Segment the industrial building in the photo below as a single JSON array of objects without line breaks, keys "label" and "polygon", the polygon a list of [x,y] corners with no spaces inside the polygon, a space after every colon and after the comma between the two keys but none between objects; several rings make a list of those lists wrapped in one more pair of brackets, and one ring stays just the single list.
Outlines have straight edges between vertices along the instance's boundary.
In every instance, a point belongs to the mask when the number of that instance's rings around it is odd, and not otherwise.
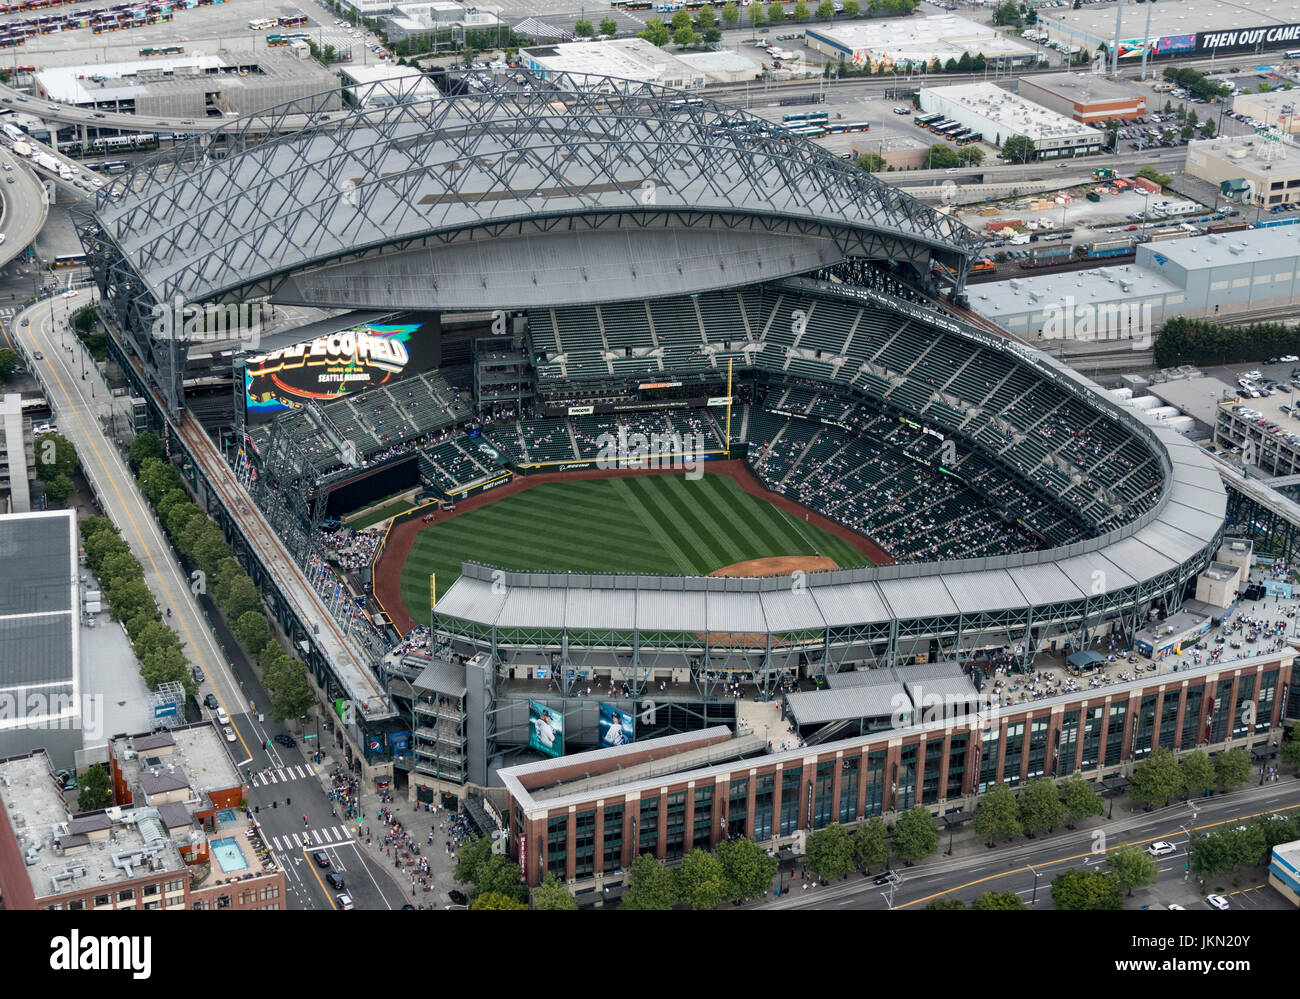
[{"label": "industrial building", "polygon": [[1224,196],[1243,204],[1258,204],[1267,209],[1285,203],[1300,203],[1300,157],[1295,149],[1283,147],[1281,142],[1256,135],[1247,137],[1221,138],[1188,142],[1185,169],[1189,175],[1218,185]]},{"label": "industrial building", "polygon": [[709,52],[681,53],[676,57],[694,69],[704,73],[706,85],[717,84],[737,83],[762,78],[762,65],[756,60],[737,50],[722,50]]},{"label": "industrial building", "polygon": [[1017,335],[1050,339],[1133,340],[1134,350],[1149,350],[1151,337],[1165,319],[1178,315],[1194,318],[1226,317],[1242,311],[1289,307],[1300,294],[1300,225],[1139,244],[1133,264],[1062,274],[1030,276],[974,286],[969,293],[972,309]]},{"label": "industrial building", "polygon": [[[1035,777],[1061,778],[1079,771],[1106,791],[1108,781],[1157,748],[1218,750],[1238,745],[1262,753],[1281,730],[1296,652],[1290,649],[1227,663],[1179,666],[1178,672],[1142,672],[1134,680],[976,711],[965,707],[977,691],[965,676],[956,716],[920,714],[915,723],[768,753],[766,734],[717,727],[498,770],[508,800],[507,855],[518,859],[531,886],[550,873],[572,886],[578,898],[620,886],[635,857],[646,852],[671,862],[730,837],[747,836],[778,849],[801,843],[808,833],[836,822],[851,824],[876,816],[892,817],[919,804],[942,816],[969,808],[976,794],[1003,783],[1014,788]],[[846,692],[869,692],[839,697],[838,718],[856,723],[859,710],[878,712],[886,700],[915,695],[886,683],[846,686]],[[1259,706],[1255,716],[1240,710],[1248,701]]]},{"label": "industrial building", "polygon": [[34,451],[28,423],[23,414],[21,394],[10,393],[0,396],[0,489],[8,493],[7,509],[0,512],[25,513],[30,511],[30,480],[33,476],[34,464]]},{"label": "industrial building", "polygon": [[1300,21],[1292,0],[1257,0],[1248,5],[1217,0],[1180,0],[1176,3],[1083,5],[1079,10],[1068,7],[1039,11],[1038,28],[1045,29],[1052,40],[1093,49],[1103,46],[1111,53],[1118,46],[1119,60],[1140,60],[1145,46],[1150,56],[1195,55],[1203,57],[1232,54],[1262,54],[1271,50],[1300,47]]},{"label": "industrial building", "polygon": [[0,757],[24,753],[36,746],[45,747],[61,768],[72,765],[75,752],[82,748],[83,685],[80,664],[80,592],[78,576],[78,533],[73,510],[0,515],[0,545],[5,567],[0,577]]},{"label": "industrial building", "polygon": [[879,155],[883,161],[883,169],[893,168],[895,170],[924,168],[930,149],[929,145],[909,136],[895,136],[872,140],[855,140],[851,145],[852,155],[856,158],[869,154]]},{"label": "industrial building", "polygon": [[1268,883],[1294,905],[1300,906],[1300,840],[1274,846],[1271,852]]},{"label": "industrial building", "polygon": [[1093,125],[1100,125],[1111,119],[1127,121],[1146,116],[1146,98],[1126,85],[1095,74],[1055,73],[1025,77],[1020,80],[1018,90],[1020,96],[1078,122]]},{"label": "industrial building", "polygon": [[1293,91],[1276,90],[1263,93],[1239,94],[1233,98],[1232,111],[1238,115],[1261,121],[1266,125],[1287,134],[1300,134],[1300,117],[1296,114],[1300,99],[1300,95]]},{"label": "industrial building", "polygon": [[[205,117],[252,112],[336,88],[337,75],[312,60],[303,60],[285,52],[270,51],[223,56],[197,54],[126,62],[54,67],[40,70],[33,77],[34,96],[83,108],[172,118]],[[338,98],[334,95],[328,109],[338,109]]]},{"label": "industrial building", "polygon": [[497,7],[469,6],[440,0],[432,3],[400,4],[393,8],[393,14],[380,18],[390,42],[396,42],[407,38],[447,31],[463,40],[463,31],[493,29],[502,24]]},{"label": "industrial building", "polygon": [[1029,137],[1036,147],[1035,159],[1042,160],[1099,152],[1105,138],[1102,132],[1016,95],[992,83],[974,83],[939,87],[922,87],[920,95],[921,108],[928,113],[940,113],[983,135],[985,141],[1000,147],[1010,136],[1021,135]]},{"label": "industrial building", "polygon": [[805,29],[804,42],[809,48],[841,63],[874,70],[896,66],[917,68],[928,67],[936,58],[942,64],[965,55],[983,55],[988,65],[1006,68],[1034,66],[1040,61],[1040,53],[997,32],[994,28],[951,14],[922,17],[892,18],[840,24],[819,25]]},{"label": "industrial building", "polygon": [[707,81],[706,70],[637,37],[598,41],[574,42],[520,49],[520,61],[531,71],[546,79],[556,74],[567,74],[576,85],[596,89],[611,86],[606,78],[611,77],[686,89],[701,88]]},{"label": "industrial building", "polygon": [[347,101],[351,106],[360,108],[389,106],[404,100],[433,100],[441,96],[433,82],[416,68],[412,66],[400,66],[381,63],[364,65],[349,65],[339,69]]}]

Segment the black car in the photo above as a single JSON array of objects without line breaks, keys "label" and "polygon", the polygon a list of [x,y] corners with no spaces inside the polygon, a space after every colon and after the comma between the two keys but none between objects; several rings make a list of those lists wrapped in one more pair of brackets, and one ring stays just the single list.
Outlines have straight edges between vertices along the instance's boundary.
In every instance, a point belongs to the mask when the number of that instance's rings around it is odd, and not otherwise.
[{"label": "black car", "polygon": [[341,890],[345,888],[345,880],[341,875],[333,871],[329,871],[326,875],[326,880],[334,889]]},{"label": "black car", "polygon": [[275,742],[287,748],[294,748],[297,744],[295,739],[291,735],[284,733],[273,736]]},{"label": "black car", "polygon": [[204,697],[204,705],[211,710],[216,710],[219,708],[219,704],[214,694],[210,693]]},{"label": "black car", "polygon": [[192,678],[197,683],[202,683],[205,678],[202,668],[196,665],[192,670]]},{"label": "black car", "polygon": [[317,851],[313,854],[313,858],[318,867],[325,868],[330,867],[330,857],[323,851]]},{"label": "black car", "polygon": [[452,889],[448,894],[450,899],[453,904],[462,905],[468,905],[469,901],[468,896],[460,890]]},{"label": "black car", "polygon": [[873,884],[877,886],[887,885],[887,884],[891,883],[894,877],[893,872],[888,870],[875,877]]}]

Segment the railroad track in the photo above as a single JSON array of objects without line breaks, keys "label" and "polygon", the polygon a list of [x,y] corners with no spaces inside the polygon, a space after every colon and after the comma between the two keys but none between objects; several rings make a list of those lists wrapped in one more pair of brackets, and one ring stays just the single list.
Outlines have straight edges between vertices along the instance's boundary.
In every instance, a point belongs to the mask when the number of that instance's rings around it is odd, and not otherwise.
[{"label": "railroad track", "polygon": [[1075,259],[1062,263],[1029,268],[1023,268],[1012,262],[1000,263],[994,271],[967,275],[967,285],[986,283],[1016,277],[1024,277],[1085,270],[1131,263],[1135,258],[1135,252],[1123,255],[1098,259]]}]

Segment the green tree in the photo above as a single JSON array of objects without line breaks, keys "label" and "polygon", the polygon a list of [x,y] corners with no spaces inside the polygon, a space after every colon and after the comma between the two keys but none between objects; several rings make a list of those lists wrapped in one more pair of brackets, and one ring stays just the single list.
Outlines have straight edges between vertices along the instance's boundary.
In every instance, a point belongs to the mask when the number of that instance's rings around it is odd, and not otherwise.
[{"label": "green tree", "polygon": [[1282,761],[1291,767],[1300,767],[1300,724],[1290,729],[1290,737],[1281,743],[1279,750],[1279,755]]},{"label": "green tree", "polygon": [[576,911],[578,907],[576,900],[569,890],[552,874],[548,873],[533,893],[533,907],[538,910]]},{"label": "green tree", "polygon": [[1020,10],[1014,2],[1004,2],[995,9],[992,22],[996,25],[1007,25],[1016,27],[1022,26],[1022,19]]},{"label": "green tree", "polygon": [[856,828],[853,835],[853,856],[855,865],[867,871],[876,866],[887,864],[891,852],[887,837],[887,830],[883,820],[878,816],[872,816]]},{"label": "green tree", "polygon": [[842,5],[844,16],[851,18],[858,18],[861,13],[861,9],[859,0],[844,0]]},{"label": "green tree", "polygon": [[0,348],[0,382],[7,381],[12,375],[18,364],[20,359],[17,353],[7,348]]},{"label": "green tree", "polygon": [[634,860],[628,879],[628,887],[622,897],[620,908],[632,910],[670,910],[679,898],[676,874],[651,854],[641,854]]},{"label": "green tree", "polygon": [[1029,908],[1015,892],[1004,892],[1000,893],[990,891],[980,896],[971,903],[970,909],[978,911],[1019,910],[1025,910]]},{"label": "green tree", "polygon": [[748,8],[748,19],[751,26],[756,26],[764,22],[765,18],[765,14],[764,10],[760,4],[756,2],[752,2]]},{"label": "green tree", "polygon": [[958,166],[960,162],[958,155],[954,149],[945,144],[940,143],[931,145],[926,160],[926,167],[932,169],[944,169]]},{"label": "green tree", "polygon": [[1195,750],[1184,755],[1179,762],[1183,791],[1190,797],[1202,796],[1215,785],[1215,777],[1214,766],[1205,752],[1201,750]]},{"label": "green tree", "polygon": [[967,905],[961,899],[943,896],[930,900],[925,907],[927,911],[967,910]]},{"label": "green tree", "polygon": [[1158,874],[1158,867],[1154,858],[1145,852],[1127,844],[1109,852],[1107,859],[1110,872],[1115,878],[1120,888],[1130,896],[1134,886],[1155,884]]},{"label": "green tree", "polygon": [[649,18],[646,22],[645,29],[637,35],[658,47],[666,46],[670,40],[671,34],[661,18]]},{"label": "green tree", "polygon": [[797,0],[793,12],[793,19],[798,22],[806,22],[811,16],[805,0]]},{"label": "green tree", "polygon": [[834,17],[835,11],[832,0],[822,0],[818,6],[817,11],[817,17],[824,19],[830,19]]},{"label": "green tree", "polygon": [[1231,867],[1231,860],[1226,839],[1217,833],[1210,835],[1201,835],[1191,840],[1191,867],[1199,876],[1208,877],[1225,872]]},{"label": "green tree", "polygon": [[991,848],[998,839],[1008,840],[1022,834],[1023,830],[1018,814],[1017,801],[1011,789],[1006,784],[999,784],[980,797],[972,821],[972,827],[986,842]]},{"label": "green tree", "polygon": [[56,433],[48,433],[36,438],[34,444],[36,471],[38,478],[44,482],[49,482],[60,476],[68,478],[74,474],[78,466],[78,462],[75,447],[63,435]]},{"label": "green tree", "polygon": [[1181,794],[1183,790],[1182,774],[1171,750],[1167,748],[1161,748],[1154,751],[1134,767],[1128,792],[1129,797],[1136,802],[1152,806],[1167,804],[1171,796]]},{"label": "green tree", "polygon": [[237,579],[248,577],[237,560],[232,556],[220,560],[217,566],[214,578],[208,580],[209,593],[218,606],[223,606],[228,598],[230,588]]},{"label": "green tree", "polygon": [[693,850],[684,857],[677,875],[679,898],[696,910],[714,910],[730,897],[730,886],[721,862],[714,854],[698,848]]},{"label": "green tree", "polygon": [[833,823],[823,829],[814,831],[807,835],[804,862],[807,869],[823,880],[838,879],[854,870],[852,837],[846,827],[839,823]]},{"label": "green tree", "polygon": [[477,884],[479,877],[479,869],[492,855],[492,844],[490,838],[484,835],[479,835],[466,840],[458,849],[453,875],[454,879],[460,884],[470,886]]},{"label": "green tree", "polygon": [[716,27],[717,23],[717,18],[712,6],[705,6],[698,11],[696,15],[696,22],[699,28],[703,31]]},{"label": "green tree", "polygon": [[1106,910],[1118,910],[1122,908],[1122,889],[1113,874],[1076,869],[1070,869],[1053,879],[1051,890],[1054,907],[1059,910],[1089,911]]},{"label": "green tree", "polygon": [[1019,799],[1018,817],[1026,833],[1033,834],[1052,831],[1058,826],[1064,824],[1065,810],[1057,790],[1052,781],[1046,778],[1038,778],[1028,782]]},{"label": "green tree", "polygon": [[307,712],[315,700],[305,666],[299,659],[290,657],[282,673],[279,673],[273,689],[268,686],[268,692],[271,696],[271,711],[273,718],[279,721],[289,718],[300,717]]},{"label": "green tree", "polygon": [[1104,809],[1103,801],[1090,782],[1077,773],[1059,783],[1058,791],[1064,810],[1064,823],[1071,827],[1084,819],[1100,815]]},{"label": "green tree", "polygon": [[1214,759],[1214,766],[1216,778],[1219,784],[1227,790],[1233,789],[1250,781],[1250,758],[1245,748],[1237,747],[1218,754]]},{"label": "green tree", "polygon": [[676,12],[671,19],[671,28],[674,33],[683,28],[690,28],[692,24],[691,14],[687,11],[683,9]]},{"label": "green tree", "polygon": [[687,26],[676,30],[673,35],[673,40],[676,45],[683,48],[693,46],[696,41],[695,33],[691,27]]},{"label": "green tree", "polygon": [[92,764],[78,776],[78,786],[77,811],[82,812],[95,811],[109,807],[113,802],[113,797],[110,778],[104,767],[98,764]]},{"label": "green tree", "polygon": [[915,862],[931,855],[938,849],[939,837],[936,820],[924,806],[918,805],[903,813],[899,818],[894,828],[893,842],[894,852],[905,861]]},{"label": "green tree", "polygon": [[236,619],[248,611],[260,608],[260,598],[255,584],[246,575],[233,581],[230,586],[224,603],[218,603],[229,619]]},{"label": "green tree", "polygon": [[262,650],[270,638],[270,632],[265,616],[256,610],[244,613],[231,625],[231,631],[252,657],[256,657]]},{"label": "green tree", "polygon": [[950,57],[944,64],[944,72],[956,72],[958,69],[958,61],[954,58]]},{"label": "green tree", "polygon": [[475,889],[471,894],[473,898],[486,893],[502,895],[520,902],[526,902],[528,897],[528,887],[521,882],[521,871],[517,863],[502,854],[492,854],[478,868],[478,878],[475,883]]},{"label": "green tree", "polygon": [[727,0],[722,9],[721,16],[723,24],[728,28],[732,28],[736,27],[739,21],[739,8],[734,0]]},{"label": "green tree", "polygon": [[1163,187],[1169,186],[1172,182],[1172,177],[1161,173],[1155,168],[1150,165],[1139,167],[1135,176],[1153,181]]},{"label": "green tree", "polygon": [[1027,163],[1033,160],[1036,153],[1036,147],[1033,141],[1029,137],[1021,135],[1013,135],[1004,142],[1002,148],[1002,156],[1007,162],[1020,163]]},{"label": "green tree", "polygon": [[138,472],[145,461],[152,459],[160,461],[164,460],[164,453],[161,441],[158,436],[148,430],[137,434],[130,447],[128,455],[129,465],[133,470]]},{"label": "green tree", "polygon": [[151,592],[142,580],[138,577],[120,581],[100,579],[104,586],[104,591],[109,601],[111,617],[115,620],[126,622],[143,611],[157,612],[156,602]]},{"label": "green tree", "polygon": [[1205,139],[1210,139],[1215,136],[1217,129],[1214,119],[1208,117],[1200,126],[1201,137]]},{"label": "green tree", "polygon": [[583,18],[575,21],[574,32],[575,36],[582,38],[587,38],[592,36],[595,32],[592,22],[588,19]]},{"label": "green tree", "polygon": [[601,20],[599,27],[600,34],[610,37],[617,35],[618,31],[618,25],[616,20],[611,17],[606,17]]},{"label": "green tree", "polygon": [[779,862],[752,839],[742,838],[737,840],[719,842],[715,850],[729,884],[732,897],[744,899],[758,898],[769,890],[779,868]]},{"label": "green tree", "polygon": [[975,145],[968,145],[958,149],[957,154],[959,161],[962,165],[975,166],[981,165],[985,159],[985,154],[983,150]]},{"label": "green tree", "polygon": [[497,910],[527,910],[528,906],[522,902],[504,894],[492,892],[488,892],[475,897],[469,908],[474,911]]},{"label": "green tree", "polygon": [[73,483],[65,475],[59,474],[44,484],[44,493],[48,501],[58,506],[62,506],[73,492]]},{"label": "green tree", "polygon": [[785,12],[783,4],[774,0],[774,2],[769,3],[767,9],[767,17],[770,22],[777,25],[785,20]]},{"label": "green tree", "polygon": [[149,690],[155,690],[165,683],[179,683],[189,688],[193,684],[189,665],[180,649],[172,644],[136,653],[141,665],[140,674]]},{"label": "green tree", "polygon": [[885,160],[878,154],[869,152],[864,154],[857,159],[856,164],[860,168],[872,172],[879,172],[885,169]]},{"label": "green tree", "polygon": [[209,576],[213,575],[222,559],[230,556],[231,551],[220,529],[212,520],[208,519],[203,525],[193,546],[192,553],[193,560],[204,573]]}]

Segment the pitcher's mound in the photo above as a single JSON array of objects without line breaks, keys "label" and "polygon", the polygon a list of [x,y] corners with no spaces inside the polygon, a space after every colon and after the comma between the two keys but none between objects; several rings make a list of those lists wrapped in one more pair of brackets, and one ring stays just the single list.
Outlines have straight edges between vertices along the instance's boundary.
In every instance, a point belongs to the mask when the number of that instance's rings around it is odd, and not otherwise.
[{"label": "pitcher's mound", "polygon": [[715,576],[754,577],[776,575],[787,575],[799,570],[807,572],[818,570],[835,569],[839,567],[831,558],[818,556],[784,556],[749,560],[722,567],[709,574]]}]

